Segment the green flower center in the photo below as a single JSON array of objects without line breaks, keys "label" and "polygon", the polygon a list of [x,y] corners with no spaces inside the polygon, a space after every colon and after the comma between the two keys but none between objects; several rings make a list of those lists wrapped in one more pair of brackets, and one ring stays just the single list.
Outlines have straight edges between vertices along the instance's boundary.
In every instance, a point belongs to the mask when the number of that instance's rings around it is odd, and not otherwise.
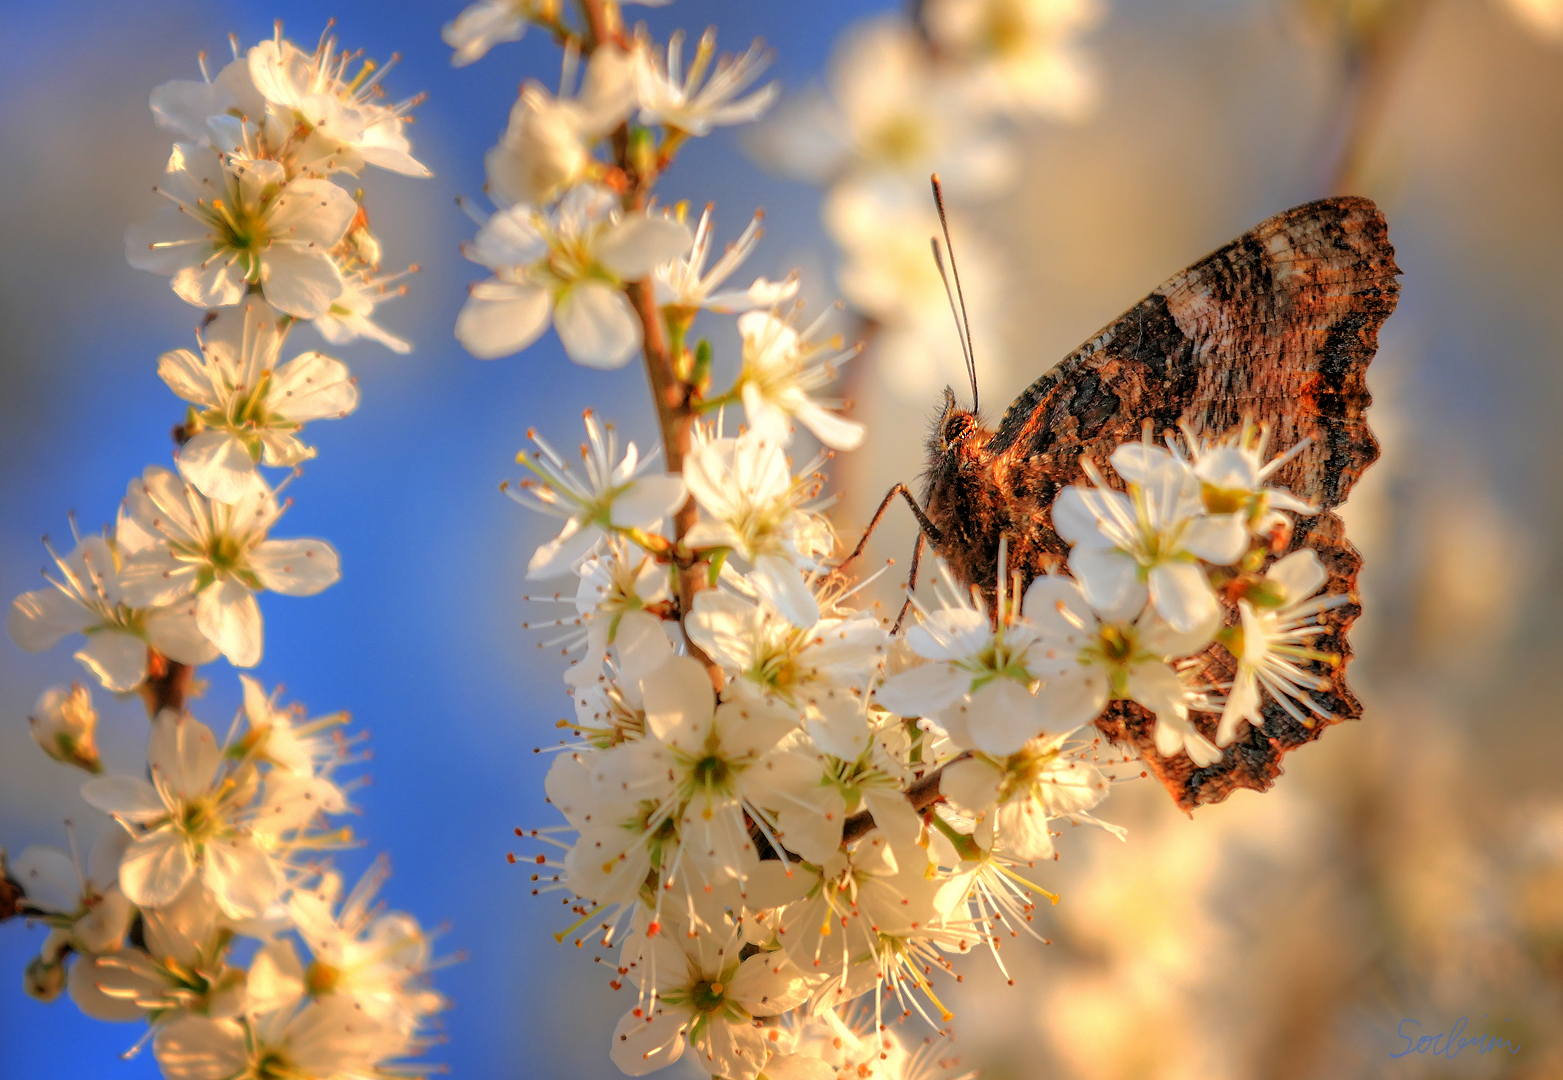
[{"label": "green flower center", "polygon": [[726,760],[713,754],[697,760],[691,770],[691,776],[694,786],[710,791],[724,790],[732,776],[732,768]]},{"label": "green flower center", "polygon": [[701,980],[690,989],[689,1002],[696,1010],[707,1013],[715,1012],[722,1008],[725,1002],[725,985],[720,982]]},{"label": "green flower center", "polygon": [[215,534],[209,542],[205,553],[208,561],[214,569],[231,571],[239,569],[243,551],[237,540],[229,534]]}]

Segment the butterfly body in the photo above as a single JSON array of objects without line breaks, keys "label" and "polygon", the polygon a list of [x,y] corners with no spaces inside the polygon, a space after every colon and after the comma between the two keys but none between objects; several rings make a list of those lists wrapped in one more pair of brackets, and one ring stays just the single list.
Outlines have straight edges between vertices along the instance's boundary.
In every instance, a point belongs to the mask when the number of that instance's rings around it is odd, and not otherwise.
[{"label": "butterfly body", "polygon": [[[958,579],[993,596],[1001,539],[1007,539],[1008,567],[1027,584],[1034,576],[1063,568],[1070,550],[1051,527],[1051,504],[1065,486],[1086,480],[1082,461],[1089,459],[1111,479],[1106,461],[1116,446],[1139,439],[1146,424],[1158,435],[1184,425],[1199,435],[1216,436],[1250,420],[1269,429],[1272,456],[1306,442],[1274,479],[1318,507],[1318,514],[1298,520],[1274,556],[1305,546],[1314,547],[1329,574],[1328,590],[1349,594],[1350,602],[1325,614],[1329,630],[1318,645],[1341,657],[1329,689],[1315,698],[1335,720],[1359,717],[1361,705],[1345,686],[1346,630],[1360,611],[1355,584],[1359,559],[1333,512],[1379,451],[1366,420],[1366,368],[1376,350],[1378,329],[1396,305],[1398,272],[1383,217],[1367,198],[1341,197],[1308,204],[1276,215],[1177,275],[1105,328],[1023,392],[993,429],[959,406],[950,392],[930,438],[923,493],[927,517],[940,532],[934,544]],[[1116,741],[1132,743],[1185,808],[1220,799],[1237,787],[1267,788],[1279,772],[1282,753],[1317,736],[1325,724],[1301,725],[1272,702],[1265,706],[1265,723],[1228,748],[1222,760],[1204,768],[1156,754],[1150,734],[1154,719],[1133,702],[1116,702],[1097,726]],[[1214,682],[1231,675],[1233,660],[1214,644],[1203,659]]]}]

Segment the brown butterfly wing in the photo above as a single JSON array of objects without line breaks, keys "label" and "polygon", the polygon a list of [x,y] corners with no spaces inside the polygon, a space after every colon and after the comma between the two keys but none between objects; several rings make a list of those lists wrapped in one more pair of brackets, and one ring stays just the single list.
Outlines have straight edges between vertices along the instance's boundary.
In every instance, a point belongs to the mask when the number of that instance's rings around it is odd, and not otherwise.
[{"label": "brown butterfly wing", "polygon": [[[1117,444],[1138,438],[1147,419],[1158,434],[1186,420],[1199,433],[1222,434],[1249,417],[1272,426],[1270,453],[1281,453],[1306,436],[1313,441],[1272,480],[1319,505],[1320,515],[1298,521],[1289,548],[1314,547],[1329,570],[1328,592],[1349,594],[1352,602],[1327,613],[1319,650],[1340,654],[1331,690],[1314,694],[1320,705],[1340,719],[1360,717],[1361,705],[1345,686],[1346,632],[1360,611],[1355,583],[1360,560],[1333,513],[1379,450],[1363,414],[1370,402],[1364,379],[1380,326],[1396,306],[1398,273],[1383,216],[1366,198],[1344,197],[1312,202],[1277,215],[1188,268],[1136,305],[1026,390],[1009,409],[989,445],[996,481],[1023,505],[1048,507],[1062,486],[1083,479],[1080,461],[1086,455],[1102,467]],[[1318,736],[1324,722],[1305,727],[1267,698],[1263,730],[1252,729],[1209,768],[1195,768],[1185,756],[1165,760],[1154,751],[1151,714],[1131,703],[1116,703],[1097,726],[1116,741],[1132,743],[1185,809],[1222,799],[1236,787],[1267,789],[1279,773],[1282,754]],[[1022,566],[1039,573],[1068,550],[1041,514],[1016,548]],[[1232,661],[1214,645],[1204,659],[1216,681],[1230,680]],[[1197,717],[1209,737],[1214,717]]]}]

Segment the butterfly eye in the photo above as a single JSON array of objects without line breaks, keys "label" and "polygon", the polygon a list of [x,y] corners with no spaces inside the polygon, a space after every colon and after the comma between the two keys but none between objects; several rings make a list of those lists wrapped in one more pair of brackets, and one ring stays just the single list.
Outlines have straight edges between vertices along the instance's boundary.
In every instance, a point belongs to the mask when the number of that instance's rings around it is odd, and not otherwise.
[{"label": "butterfly eye", "polygon": [[952,448],[967,436],[972,426],[972,419],[969,414],[958,413],[948,417],[944,423],[941,435],[946,449]]}]

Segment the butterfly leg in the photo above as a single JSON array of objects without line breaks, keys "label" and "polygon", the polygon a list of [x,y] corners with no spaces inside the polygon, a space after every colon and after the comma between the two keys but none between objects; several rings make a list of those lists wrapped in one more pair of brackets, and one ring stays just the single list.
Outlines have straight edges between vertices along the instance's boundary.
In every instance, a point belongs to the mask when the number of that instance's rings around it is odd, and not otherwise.
[{"label": "butterfly leg", "polygon": [[[920,526],[913,554],[907,588],[909,593],[915,590],[924,541],[931,543],[936,551],[941,538],[940,531],[929,519],[905,484],[896,484],[885,496],[869,523],[856,547],[831,573],[839,573],[862,554],[869,539],[897,495],[903,497],[917,519]],[[892,634],[898,633],[911,606],[911,601],[909,596],[902,607],[892,630]]]},{"label": "butterfly leg", "polygon": [[[902,495],[920,524],[920,541],[924,533],[936,549],[941,539],[941,535],[937,527],[931,522],[905,484],[897,484],[886,494],[855,548],[833,571],[839,572],[859,557],[863,552],[870,537],[887,511],[890,504],[897,495]],[[914,567],[917,560],[914,554]]]},{"label": "butterfly leg", "polygon": [[916,589],[920,559],[926,537],[924,532],[920,530],[914,547],[907,587],[907,597],[890,632],[892,636],[898,635],[905,619],[912,606],[912,595]]}]

